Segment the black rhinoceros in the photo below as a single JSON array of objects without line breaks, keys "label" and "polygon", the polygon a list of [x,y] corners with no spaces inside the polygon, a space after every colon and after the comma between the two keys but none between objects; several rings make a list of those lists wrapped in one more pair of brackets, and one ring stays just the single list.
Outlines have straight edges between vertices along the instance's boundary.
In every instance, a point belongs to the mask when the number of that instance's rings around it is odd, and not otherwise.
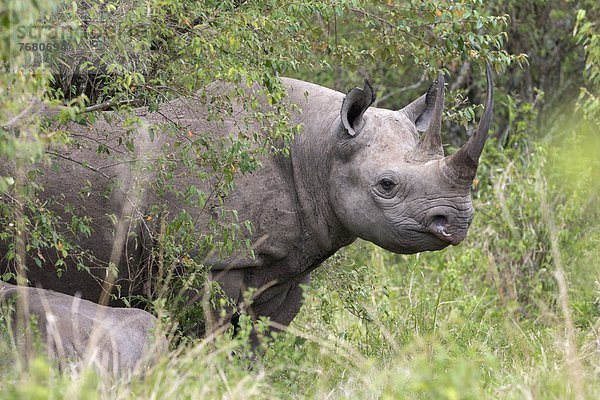
[{"label": "black rhinoceros", "polygon": [[[105,307],[90,301],[44,289],[27,287],[20,290],[17,286],[0,281],[0,307],[10,307],[10,302],[20,295],[27,296],[29,314],[35,317],[37,329],[40,335],[49,357],[56,359],[64,366],[76,366],[91,365],[103,373],[121,374],[133,371],[136,367],[140,367],[165,351],[167,339],[157,329],[158,322],[156,318],[143,310],[128,308]],[[16,315],[12,315],[11,324],[18,342],[25,333],[17,328]]]},{"label": "black rhinoceros", "polygon": [[[283,78],[291,102],[302,110],[295,113],[293,123],[304,125],[290,144],[289,156],[279,153],[264,157],[257,171],[238,176],[228,196],[221,198],[222,206],[237,210],[239,220],[253,223],[254,256],[235,255],[225,258],[210,256],[199,260],[210,267],[212,279],[220,282],[224,292],[234,303],[241,303],[244,289],[257,288],[251,308],[254,316],[266,316],[280,325],[288,325],[300,310],[302,299],[301,285],[309,282],[311,272],[330,256],[361,237],[390,251],[402,254],[436,250],[460,243],[466,235],[474,214],[470,192],[492,117],[493,87],[490,68],[488,64],[486,108],[477,131],[459,151],[449,156],[444,155],[440,134],[444,104],[444,81],[442,73],[425,94],[399,111],[371,107],[376,95],[368,83],[345,94],[315,84]],[[69,222],[74,213],[90,216],[92,233],[73,238],[83,249],[94,255],[99,265],[90,265],[92,273],[77,271],[67,260],[66,271],[60,280],[52,268],[38,268],[29,260],[28,278],[44,287],[70,293],[81,292],[85,298],[98,300],[110,260],[120,271],[120,277],[144,276],[160,223],[147,217],[150,204],[159,204],[172,213],[185,209],[200,232],[216,214],[187,203],[167,190],[159,195],[150,188],[161,170],[152,166],[152,157],[190,139],[189,132],[209,132],[226,135],[235,130],[240,120],[207,121],[206,105],[197,99],[185,98],[164,103],[156,113],[140,109],[136,111],[141,120],[128,152],[117,140],[125,135],[126,128],[113,113],[109,123],[101,118],[90,127],[72,124],[67,127],[78,146],[51,150],[54,165],[38,178],[44,189],[39,196],[61,200],[45,205]],[[182,166],[172,174],[171,185],[183,188],[196,182],[205,193],[211,189],[199,181]],[[177,127],[174,133],[151,137],[148,125],[170,123]],[[43,259],[50,265],[57,250],[42,250]],[[116,176],[121,182],[121,190],[107,190]],[[236,103],[232,116],[245,116],[242,106]],[[142,285],[132,285],[126,290],[141,291]],[[99,145],[110,155],[98,154]],[[116,227],[111,215],[120,217]]]}]

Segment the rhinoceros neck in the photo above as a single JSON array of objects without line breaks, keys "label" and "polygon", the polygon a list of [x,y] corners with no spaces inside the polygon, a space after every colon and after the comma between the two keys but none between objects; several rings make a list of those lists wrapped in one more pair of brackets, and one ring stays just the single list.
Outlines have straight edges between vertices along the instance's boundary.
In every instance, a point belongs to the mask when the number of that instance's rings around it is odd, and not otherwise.
[{"label": "rhinoceros neck", "polygon": [[302,109],[295,122],[303,124],[303,129],[295,137],[291,146],[291,164],[294,186],[304,227],[314,239],[323,255],[329,256],[341,248],[353,242],[356,238],[341,224],[335,213],[329,194],[329,187],[336,182],[330,182],[329,174],[336,140],[335,132],[339,122],[339,112],[344,96],[343,94],[321,86],[293,79],[284,78],[291,100]]}]

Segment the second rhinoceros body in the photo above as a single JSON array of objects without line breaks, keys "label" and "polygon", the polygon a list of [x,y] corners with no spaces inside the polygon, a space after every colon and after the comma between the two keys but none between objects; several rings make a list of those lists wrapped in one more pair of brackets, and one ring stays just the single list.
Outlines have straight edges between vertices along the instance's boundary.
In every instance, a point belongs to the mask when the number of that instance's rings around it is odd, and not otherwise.
[{"label": "second rhinoceros body", "polygon": [[[369,84],[345,94],[299,80],[284,79],[290,102],[301,108],[292,121],[304,127],[291,141],[289,155],[277,154],[265,157],[255,172],[237,176],[234,187],[220,205],[237,210],[238,221],[251,221],[254,254],[221,258],[211,255],[199,260],[210,267],[212,278],[220,282],[224,292],[233,302],[240,303],[245,289],[257,288],[251,308],[254,316],[266,316],[281,325],[289,324],[301,308],[302,285],[309,282],[310,273],[330,256],[359,237],[393,252],[406,254],[440,249],[460,243],[465,237],[473,216],[470,189],[487,136],[492,112],[492,90],[491,73],[488,65],[487,105],[477,131],[457,153],[444,157],[440,134],[444,97],[444,82],[441,73],[428,92],[401,110],[388,110],[371,107],[375,97]],[[153,156],[183,141],[190,141],[194,131],[226,135],[235,130],[236,120],[208,122],[204,105],[191,99],[179,99],[164,104],[154,113],[138,110],[137,115],[148,124],[169,122],[177,126],[176,134],[151,136],[146,128],[134,134],[134,151],[126,151],[115,141],[126,131],[121,124],[100,120],[90,127],[71,124],[67,129],[79,141],[79,146],[50,151],[54,165],[38,178],[43,189],[39,197],[61,199],[52,210],[68,222],[74,214],[90,216],[91,235],[78,235],[74,240],[98,261],[97,270],[91,265],[92,274],[79,271],[69,264],[60,280],[52,268],[37,268],[28,257],[28,278],[41,286],[71,294],[80,291],[85,298],[98,300],[108,262],[118,265],[120,278],[144,275],[151,248],[155,247],[161,220],[148,209],[150,205],[162,204],[161,210],[175,214],[184,209],[199,228],[208,226],[208,220],[217,214],[210,206],[195,207],[167,190],[161,194],[149,189],[162,170],[152,165]],[[183,189],[195,183],[193,174],[187,174],[183,166],[170,176],[169,185]],[[40,250],[44,260],[51,264],[57,249]],[[121,190],[107,190],[116,176],[121,183]],[[209,192],[211,187],[197,181],[201,190]],[[110,156],[97,154],[100,145]],[[141,290],[142,285],[130,286],[129,291]],[[127,223],[115,224],[112,215]],[[119,235],[127,239],[114,245]],[[244,115],[240,107],[232,115]]]}]

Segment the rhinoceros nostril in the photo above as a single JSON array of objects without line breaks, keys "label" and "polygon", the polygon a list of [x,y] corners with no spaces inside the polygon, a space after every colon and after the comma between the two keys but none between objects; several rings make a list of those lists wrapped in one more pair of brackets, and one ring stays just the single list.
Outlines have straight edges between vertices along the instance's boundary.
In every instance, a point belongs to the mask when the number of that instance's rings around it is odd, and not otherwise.
[{"label": "rhinoceros nostril", "polygon": [[447,217],[441,215],[437,215],[433,217],[431,221],[431,225],[436,228],[444,228],[447,226],[448,222],[448,221]]},{"label": "rhinoceros nostril", "polygon": [[448,220],[445,216],[439,215],[435,215],[432,219],[430,226],[430,230],[439,237],[449,238],[452,236],[447,232],[448,224]]}]

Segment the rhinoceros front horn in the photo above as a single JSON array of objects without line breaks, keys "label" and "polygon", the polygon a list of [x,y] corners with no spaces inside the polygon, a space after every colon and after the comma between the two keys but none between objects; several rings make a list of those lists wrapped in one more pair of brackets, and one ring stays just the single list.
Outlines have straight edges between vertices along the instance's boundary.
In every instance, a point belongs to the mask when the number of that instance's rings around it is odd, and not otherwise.
[{"label": "rhinoceros front horn", "polygon": [[493,111],[493,82],[490,64],[486,62],[487,96],[485,110],[483,115],[480,121],[476,132],[461,149],[452,155],[444,158],[441,165],[441,170],[444,175],[452,181],[461,186],[466,187],[470,187],[475,177],[480,157],[487,139]]}]

